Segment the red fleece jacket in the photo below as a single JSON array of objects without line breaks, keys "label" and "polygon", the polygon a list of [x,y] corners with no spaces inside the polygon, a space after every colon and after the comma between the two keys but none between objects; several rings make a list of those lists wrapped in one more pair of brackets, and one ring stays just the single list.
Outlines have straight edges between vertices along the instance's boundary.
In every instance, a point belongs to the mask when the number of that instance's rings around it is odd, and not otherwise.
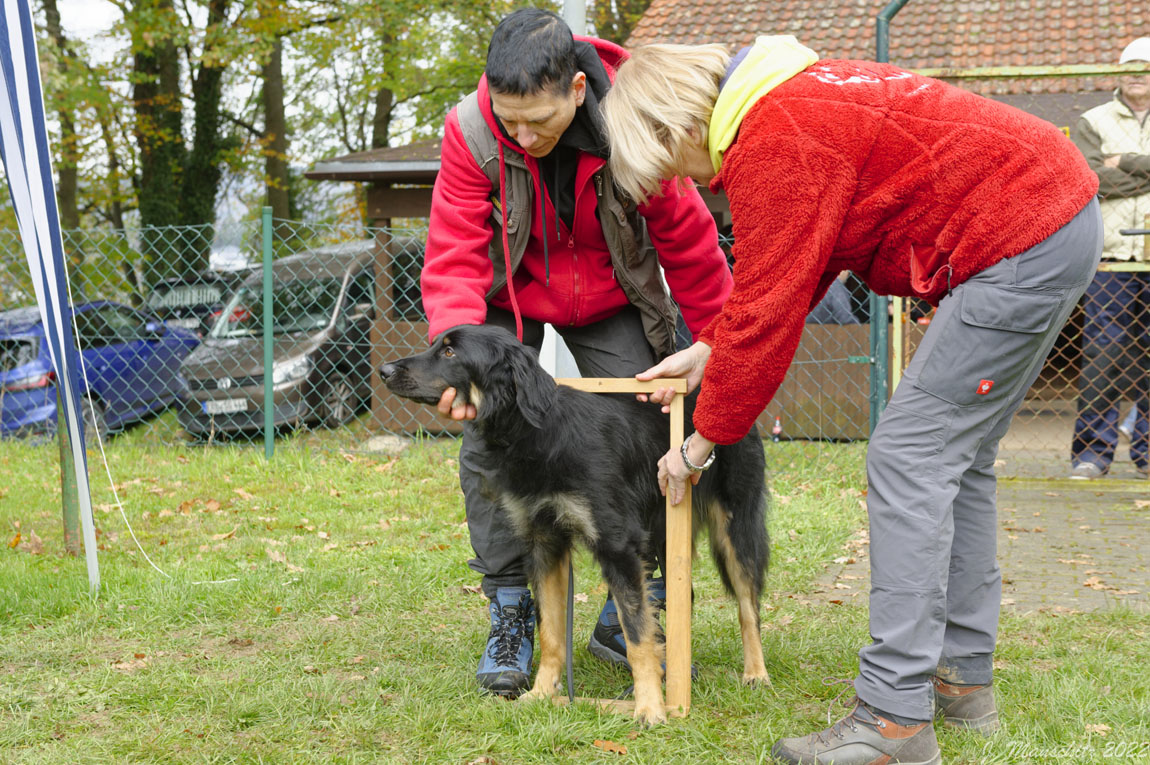
[{"label": "red fleece jacket", "polygon": [[726,153],[712,189],[725,188],[730,202],[734,232],[735,286],[719,317],[699,337],[712,347],[693,421],[699,432],[716,443],[732,443],[747,433],[780,386],[800,342],[805,316],[841,270],[852,270],[879,294],[922,297],[936,305],[951,287],[1004,259],[1021,253],[1054,233],[1086,205],[1098,190],[1098,180],[1074,145],[1053,125],[1013,108],[931,79],[872,62],[824,60],[810,66],[763,97],[744,117],[736,140]]},{"label": "red fleece jacket", "polygon": [[[575,215],[571,229],[559,220],[552,202],[539,181],[538,162],[502,134],[492,113],[486,77],[479,82],[478,102],[490,129],[507,151],[522,154],[535,179],[536,193],[546,195],[549,260],[549,285],[544,263],[543,228],[535,201],[531,222],[531,236],[524,257],[514,276],[516,298],[524,317],[561,326],[585,326],[612,316],[629,303],[615,279],[610,256],[596,213],[596,194],[591,175],[604,165],[603,159],[581,152],[576,177]],[[490,222],[493,214],[491,183],[470,153],[454,109],[447,116],[441,151],[441,167],[434,188],[421,286],[431,340],[454,325],[484,323],[487,310],[485,296],[494,278],[488,251],[493,232]],[[697,191],[681,192],[669,182],[664,195],[639,208],[669,285],[693,338],[716,317],[731,288],[731,275],[718,243],[715,224]],[[621,47],[598,39],[576,37],[594,44],[610,77],[626,55]],[[512,310],[506,287],[492,297],[492,305]]]}]

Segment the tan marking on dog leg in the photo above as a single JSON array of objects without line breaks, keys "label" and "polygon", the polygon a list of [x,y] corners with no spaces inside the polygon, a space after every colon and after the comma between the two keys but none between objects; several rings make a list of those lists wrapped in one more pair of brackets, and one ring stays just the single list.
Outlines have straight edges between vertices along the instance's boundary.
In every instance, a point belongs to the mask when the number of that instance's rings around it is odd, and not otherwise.
[{"label": "tan marking on dog leg", "polygon": [[655,639],[657,627],[644,582],[639,617],[644,626],[641,630],[627,623],[624,610],[618,611],[626,634],[643,633],[643,638],[635,645],[628,641],[627,655],[632,668],[635,701],[634,718],[644,725],[649,726],[666,722],[667,717],[662,686],[662,656],[665,648],[657,644]]},{"label": "tan marking on dog leg", "polygon": [[759,614],[759,606],[753,595],[753,580],[738,560],[729,535],[729,519],[727,513],[716,503],[709,508],[710,532],[712,543],[723,559],[736,597],[744,657],[744,669],[742,678],[744,683],[769,685],[770,681],[763,655]]},{"label": "tan marking on dog leg", "polygon": [[558,561],[553,569],[545,573],[535,584],[537,606],[539,613],[539,636],[540,658],[539,667],[533,687],[523,698],[529,699],[550,698],[557,694],[561,675],[565,664],[566,637],[565,633],[566,595],[568,584],[568,564],[570,552]]}]

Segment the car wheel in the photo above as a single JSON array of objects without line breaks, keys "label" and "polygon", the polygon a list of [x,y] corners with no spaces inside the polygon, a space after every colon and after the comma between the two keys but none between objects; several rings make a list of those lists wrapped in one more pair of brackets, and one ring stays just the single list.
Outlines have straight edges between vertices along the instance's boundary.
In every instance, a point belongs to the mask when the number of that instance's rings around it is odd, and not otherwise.
[{"label": "car wheel", "polygon": [[109,431],[106,423],[105,412],[103,405],[85,396],[82,401],[85,438],[86,447],[97,447],[100,442],[106,442]]},{"label": "car wheel", "polygon": [[337,428],[352,419],[359,404],[359,397],[355,395],[355,387],[344,372],[338,372],[332,375],[331,380],[323,390],[323,396],[320,402],[320,420],[324,428]]},{"label": "car wheel", "polygon": [[336,428],[350,421],[354,416],[358,407],[358,398],[355,387],[345,373],[336,373],[327,385],[321,400],[321,422],[324,427],[331,428]]}]

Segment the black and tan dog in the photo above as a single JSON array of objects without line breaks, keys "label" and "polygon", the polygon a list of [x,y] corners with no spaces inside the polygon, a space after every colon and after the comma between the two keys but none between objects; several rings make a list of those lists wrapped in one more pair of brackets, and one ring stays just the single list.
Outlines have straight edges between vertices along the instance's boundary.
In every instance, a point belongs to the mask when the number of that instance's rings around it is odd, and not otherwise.
[{"label": "black and tan dog", "polygon": [[[661,684],[662,645],[656,640],[658,625],[646,592],[644,563],[665,547],[664,504],[658,489],[656,464],[669,444],[668,418],[654,405],[638,403],[632,395],[593,394],[558,385],[539,365],[536,356],[504,329],[487,326],[461,326],[443,333],[427,352],[383,365],[379,372],[393,394],[434,405],[449,386],[460,392],[455,405],[471,403],[478,409],[471,434],[485,441],[489,486],[528,550],[528,571],[539,609],[540,665],[528,699],[556,695],[565,657],[565,602],[569,557],[576,542],[582,542],[595,556],[618,608],[634,679],[636,719],[649,724],[667,719]],[[719,446],[716,460],[693,491],[694,529],[709,528],[712,552],[724,585],[738,600],[746,682],[767,682],[759,623],[760,597],[769,557],[765,517],[766,493],[762,443],[753,433],[735,445]]]}]

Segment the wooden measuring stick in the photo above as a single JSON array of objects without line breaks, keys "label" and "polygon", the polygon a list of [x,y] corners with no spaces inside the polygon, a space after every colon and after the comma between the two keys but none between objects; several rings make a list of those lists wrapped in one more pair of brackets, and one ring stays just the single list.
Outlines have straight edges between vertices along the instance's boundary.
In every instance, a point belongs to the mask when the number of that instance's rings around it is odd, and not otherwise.
[{"label": "wooden measuring stick", "polygon": [[[677,505],[667,498],[666,535],[667,557],[665,574],[667,595],[666,638],[666,706],[669,717],[683,717],[688,714],[691,700],[691,616],[692,536],[691,485],[688,481],[684,496]],[[650,393],[660,389],[673,389],[677,394],[670,406],[670,450],[677,451],[682,444],[684,423],[683,397],[687,390],[685,378],[674,378],[640,381],[629,378],[556,378],[557,384],[592,393]],[[616,711],[633,710],[633,704],[622,704],[612,700],[582,699]]]}]

